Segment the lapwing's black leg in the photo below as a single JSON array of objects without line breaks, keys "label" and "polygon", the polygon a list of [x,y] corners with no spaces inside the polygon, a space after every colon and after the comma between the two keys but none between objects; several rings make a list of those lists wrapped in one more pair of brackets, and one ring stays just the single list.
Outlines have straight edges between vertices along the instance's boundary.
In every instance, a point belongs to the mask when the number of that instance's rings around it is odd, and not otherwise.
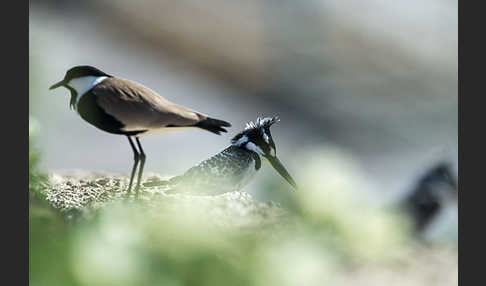
[{"label": "lapwing's black leg", "polygon": [[134,163],[132,168],[129,186],[127,192],[127,196],[129,195],[132,186],[133,180],[137,166],[137,165],[139,161],[140,155],[135,147],[135,146],[131,138],[132,137],[127,136],[128,139],[133,151],[134,155]]},{"label": "lapwing's black leg", "polygon": [[141,161],[138,176],[136,190],[137,197],[139,193],[139,191],[140,185],[143,172],[144,165],[146,157],[146,156],[141,145],[139,140],[138,137],[135,137],[140,153],[140,159]]}]

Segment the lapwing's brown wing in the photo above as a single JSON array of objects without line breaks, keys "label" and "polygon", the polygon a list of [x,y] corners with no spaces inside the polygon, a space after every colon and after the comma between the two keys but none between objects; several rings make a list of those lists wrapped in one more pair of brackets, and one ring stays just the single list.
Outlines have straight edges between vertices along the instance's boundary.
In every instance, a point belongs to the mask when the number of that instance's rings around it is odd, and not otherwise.
[{"label": "lapwing's brown wing", "polygon": [[182,106],[173,103],[160,96],[153,91],[135,82],[123,79],[115,78],[107,78],[93,88],[91,92],[97,97],[97,103],[104,111],[113,116],[125,125],[124,131],[159,129],[167,126],[176,127],[182,127],[193,126],[206,119],[207,115],[194,111]]}]

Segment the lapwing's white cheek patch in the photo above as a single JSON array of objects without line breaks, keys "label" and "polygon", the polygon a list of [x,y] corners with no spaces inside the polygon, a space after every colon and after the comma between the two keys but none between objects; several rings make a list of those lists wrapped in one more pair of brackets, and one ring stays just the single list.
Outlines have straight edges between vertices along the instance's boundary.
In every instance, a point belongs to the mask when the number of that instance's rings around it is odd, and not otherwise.
[{"label": "lapwing's white cheek patch", "polygon": [[77,91],[76,106],[83,95],[97,84],[107,78],[106,76],[86,76],[84,77],[76,78],[69,81],[68,85],[74,89]]}]

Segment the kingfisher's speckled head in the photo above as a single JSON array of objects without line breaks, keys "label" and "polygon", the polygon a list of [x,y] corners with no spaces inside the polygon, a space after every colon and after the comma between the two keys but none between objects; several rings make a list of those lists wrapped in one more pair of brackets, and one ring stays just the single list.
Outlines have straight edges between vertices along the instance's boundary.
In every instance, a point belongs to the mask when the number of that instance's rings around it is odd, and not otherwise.
[{"label": "kingfisher's speckled head", "polygon": [[276,115],[275,117],[257,118],[256,122],[251,122],[247,123],[245,129],[241,132],[236,135],[231,141],[234,146],[243,147],[251,151],[255,152],[259,155],[263,156],[267,155],[276,156],[276,151],[275,144],[272,137],[270,130],[271,125],[272,125],[280,120]]},{"label": "kingfisher's speckled head", "polygon": [[276,147],[269,128],[276,122],[280,121],[278,117],[275,116],[263,118],[258,117],[256,121],[247,123],[245,129],[234,137],[231,141],[232,145],[242,148],[257,154],[259,156],[267,159],[270,163],[282,177],[295,188],[297,189],[297,186],[295,182],[276,156]]}]

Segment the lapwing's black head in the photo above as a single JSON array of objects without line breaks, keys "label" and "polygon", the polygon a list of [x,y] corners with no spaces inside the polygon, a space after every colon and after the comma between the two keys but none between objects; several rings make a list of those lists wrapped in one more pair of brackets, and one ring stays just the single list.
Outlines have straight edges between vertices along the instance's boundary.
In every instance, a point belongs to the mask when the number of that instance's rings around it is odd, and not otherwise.
[{"label": "lapwing's black head", "polygon": [[70,90],[71,96],[70,106],[73,107],[76,100],[76,96],[80,93],[84,93],[88,89],[95,83],[97,79],[101,79],[107,77],[112,77],[112,76],[94,67],[85,65],[83,66],[77,66],[73,67],[67,71],[63,79],[50,87],[49,89],[51,90],[62,86]]},{"label": "lapwing's black head", "polygon": [[231,141],[232,145],[243,148],[260,156],[268,160],[278,173],[290,184],[297,189],[297,185],[285,168],[276,156],[276,147],[269,128],[275,123],[279,121],[279,119],[276,115],[275,117],[257,118],[256,122],[249,122],[243,131],[237,134]]}]

